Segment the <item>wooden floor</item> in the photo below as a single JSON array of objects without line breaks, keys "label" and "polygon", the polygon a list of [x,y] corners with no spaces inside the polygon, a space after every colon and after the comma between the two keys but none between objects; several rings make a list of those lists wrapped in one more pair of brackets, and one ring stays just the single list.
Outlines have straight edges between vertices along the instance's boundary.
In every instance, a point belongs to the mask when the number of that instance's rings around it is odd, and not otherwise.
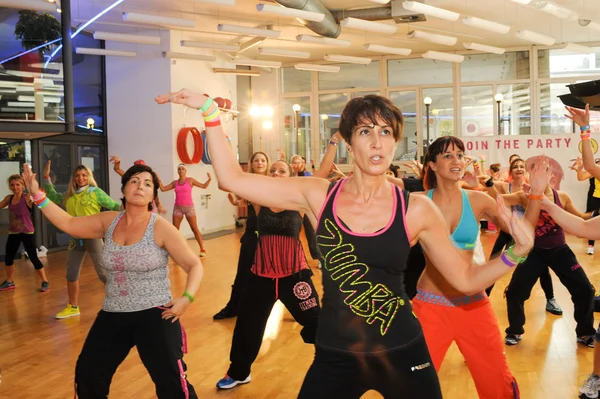
[{"label": "wooden floor", "polygon": [[[47,269],[51,285],[50,293],[37,293],[38,283],[34,277],[33,268],[29,262],[17,261],[16,290],[0,292],[0,367],[2,375],[0,398],[73,398],[73,372],[75,363],[87,333],[100,307],[103,296],[103,287],[96,277],[91,263],[86,259],[81,276],[81,317],[55,321],[54,316],[66,304],[65,253],[61,252],[42,259]],[[217,392],[215,384],[227,371],[231,337],[235,319],[213,322],[212,315],[221,309],[228,299],[237,263],[240,233],[236,233],[206,241],[208,256],[204,261],[205,277],[196,301],[182,318],[188,335],[189,354],[185,358],[189,368],[188,375],[200,398],[295,398],[314,353],[314,347],[302,343],[298,326],[286,311],[277,334],[277,319],[270,331],[274,339],[265,341],[259,358],[252,367],[252,383],[227,391]],[[518,346],[506,348],[509,364],[518,381],[523,399],[556,399],[575,398],[580,385],[592,368],[593,350],[577,345],[575,339],[573,309],[568,293],[553,274],[556,297],[566,313],[561,318],[544,312],[545,300],[541,287],[536,285],[526,306],[527,318],[526,333]],[[154,398],[153,384],[134,349],[117,371],[111,387],[111,398]],[[478,398],[473,383],[460,352],[453,345],[439,374],[445,399]],[[587,243],[583,239],[569,238],[569,242],[594,285],[600,280],[600,270],[596,258],[585,254]],[[505,305],[502,293],[511,276],[507,274],[496,286],[492,299],[501,328],[507,325]],[[173,292],[179,294],[183,291],[185,272],[173,266],[171,274]],[[496,235],[482,234],[485,249],[489,251]],[[314,268],[316,285],[320,287],[320,271]],[[380,398],[379,394],[370,391],[363,398]],[[195,242],[189,243],[197,250]]]}]

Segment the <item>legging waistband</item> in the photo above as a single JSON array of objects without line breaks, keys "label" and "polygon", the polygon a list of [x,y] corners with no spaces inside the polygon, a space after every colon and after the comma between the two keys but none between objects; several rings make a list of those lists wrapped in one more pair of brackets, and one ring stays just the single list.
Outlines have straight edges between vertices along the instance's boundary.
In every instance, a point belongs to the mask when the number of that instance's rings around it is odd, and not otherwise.
[{"label": "legging waistband", "polygon": [[414,299],[417,299],[423,302],[444,306],[453,307],[457,307],[464,306],[482,301],[487,299],[487,295],[484,291],[471,295],[458,295],[449,297],[419,288],[417,288],[417,293]]}]

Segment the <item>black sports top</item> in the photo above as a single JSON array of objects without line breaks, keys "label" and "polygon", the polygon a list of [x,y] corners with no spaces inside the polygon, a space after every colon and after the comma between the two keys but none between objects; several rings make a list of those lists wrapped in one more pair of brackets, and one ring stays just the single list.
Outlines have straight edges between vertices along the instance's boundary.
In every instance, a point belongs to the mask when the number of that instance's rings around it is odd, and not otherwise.
[{"label": "black sports top", "polygon": [[247,214],[246,225],[246,229],[244,235],[247,234],[255,235],[258,229],[257,217],[254,206],[249,202],[247,202],[248,216]]},{"label": "black sports top", "polygon": [[421,326],[414,314],[404,287],[403,276],[410,247],[405,218],[409,194],[393,186],[394,206],[389,223],[382,230],[369,234],[351,232],[336,215],[337,196],[345,183],[346,179],[336,183],[328,195],[320,215],[316,233],[318,246],[323,262],[323,301],[315,345],[338,350],[359,353],[376,353],[400,347],[412,341],[422,333]]}]

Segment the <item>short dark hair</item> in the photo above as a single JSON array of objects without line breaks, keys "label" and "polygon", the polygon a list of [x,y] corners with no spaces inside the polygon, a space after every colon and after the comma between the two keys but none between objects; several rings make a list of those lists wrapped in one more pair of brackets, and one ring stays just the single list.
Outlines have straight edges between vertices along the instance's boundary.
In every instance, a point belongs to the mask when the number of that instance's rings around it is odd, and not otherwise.
[{"label": "short dark hair", "polygon": [[491,169],[494,173],[498,173],[500,170],[501,164],[499,163],[495,163],[490,165],[490,171]]},{"label": "short dark hair", "polygon": [[426,190],[437,188],[437,179],[434,172],[429,166],[430,161],[431,162],[435,163],[438,155],[444,153],[451,146],[455,146],[461,151],[465,152],[465,147],[462,140],[454,136],[442,136],[437,139],[429,146],[423,163],[424,175],[423,183]]},{"label": "short dark hair", "polygon": [[[136,175],[141,174],[139,173],[147,172],[151,174],[154,187],[153,188],[153,201],[155,201],[158,207],[160,203],[158,199],[159,180],[156,174],[149,165],[145,165],[137,164],[129,168],[123,175],[121,181],[122,184],[121,191],[123,194],[126,185],[129,180]],[[126,199],[123,197],[121,200],[124,210],[126,207]],[[153,206],[151,201],[148,205],[148,210],[152,212]]]},{"label": "short dark hair", "polygon": [[398,178],[399,177],[399,173],[400,167],[396,165],[390,163],[389,170],[394,173],[394,177]]},{"label": "short dark hair", "polygon": [[354,128],[362,122],[368,121],[376,125],[378,117],[386,122],[393,130],[393,136],[396,142],[401,138],[404,122],[403,116],[399,108],[394,105],[390,100],[384,97],[376,95],[367,95],[367,96],[355,98],[347,103],[342,113],[339,125],[339,131],[345,141],[351,145],[351,140]]}]

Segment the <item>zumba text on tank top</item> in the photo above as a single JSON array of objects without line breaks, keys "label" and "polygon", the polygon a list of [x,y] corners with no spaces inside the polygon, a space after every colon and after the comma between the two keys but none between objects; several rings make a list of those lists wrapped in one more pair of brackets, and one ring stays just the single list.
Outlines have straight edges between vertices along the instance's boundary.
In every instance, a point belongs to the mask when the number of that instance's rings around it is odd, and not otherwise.
[{"label": "zumba text on tank top", "polygon": [[[567,244],[564,230],[552,218],[546,211],[542,210],[540,213],[535,231],[535,236],[534,247],[541,249],[550,249]],[[552,188],[555,203],[563,210],[563,206],[561,202],[557,191]]]}]

